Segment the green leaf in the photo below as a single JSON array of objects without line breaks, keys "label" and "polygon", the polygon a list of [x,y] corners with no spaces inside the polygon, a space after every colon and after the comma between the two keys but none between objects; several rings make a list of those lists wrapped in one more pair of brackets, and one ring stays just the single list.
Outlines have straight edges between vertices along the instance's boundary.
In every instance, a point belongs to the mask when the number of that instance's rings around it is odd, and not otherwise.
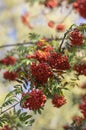
[{"label": "green leaf", "polygon": [[[16,79],[17,82],[22,83],[23,87],[26,89],[27,89],[28,81],[24,80],[26,79],[24,78],[20,79]],[[22,81],[22,79],[23,79],[23,80]]]},{"label": "green leaf", "polygon": [[23,83],[23,81],[19,79],[17,79],[15,80],[19,83]]},{"label": "green leaf", "polygon": [[21,76],[20,79],[24,81],[26,84],[27,85],[28,85],[28,81],[27,78]]},{"label": "green leaf", "polygon": [[21,113],[21,109],[20,109],[16,112],[16,113],[18,117]]},{"label": "green leaf", "polygon": [[21,107],[23,103],[29,98],[29,94],[27,94],[21,99],[20,103]]},{"label": "green leaf", "polygon": [[3,127],[4,124],[8,123],[8,118],[4,117],[4,116],[3,114],[0,118],[0,127]]},{"label": "green leaf", "polygon": [[61,88],[58,87],[57,90],[58,95],[61,95],[62,93]]},{"label": "green leaf", "polygon": [[41,114],[41,110],[39,109],[38,108],[38,113]]},{"label": "green leaf", "polygon": [[29,115],[27,115],[23,117],[22,120],[23,121],[25,122],[26,121],[33,116]]},{"label": "green leaf", "polygon": [[30,40],[38,40],[40,36],[41,35],[39,35],[35,33],[29,33],[29,36]]},{"label": "green leaf", "polygon": [[65,87],[66,88],[62,88],[62,89],[70,91],[69,90],[69,89]]},{"label": "green leaf", "polygon": [[23,83],[23,87],[26,89],[27,89],[27,85]]},{"label": "green leaf", "polygon": [[14,91],[9,92],[6,96],[5,99],[6,100],[8,98],[13,96]]},{"label": "green leaf", "polygon": [[28,115],[28,113],[26,112],[24,112],[20,114],[19,117],[19,118],[21,122],[25,122],[29,120],[32,116],[33,115]]},{"label": "green leaf", "polygon": [[17,100],[11,97],[12,98],[7,99],[2,105],[2,107],[5,107],[12,104],[17,101]]},{"label": "green leaf", "polygon": [[30,120],[30,124],[32,127],[32,125],[35,121],[35,119],[31,119],[33,120]]}]

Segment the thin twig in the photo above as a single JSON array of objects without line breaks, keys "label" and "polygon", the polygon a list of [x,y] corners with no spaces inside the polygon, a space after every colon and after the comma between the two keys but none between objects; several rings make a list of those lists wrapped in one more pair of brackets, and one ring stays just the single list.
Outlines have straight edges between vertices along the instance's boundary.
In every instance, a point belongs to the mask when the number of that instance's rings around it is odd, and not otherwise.
[{"label": "thin twig", "polygon": [[64,36],[59,47],[59,52],[60,52],[63,44],[66,37],[69,32],[69,29],[64,35]]},{"label": "thin twig", "polygon": [[70,9],[70,10],[66,16],[64,17],[60,23],[60,24],[64,23],[65,20],[69,17],[73,10],[74,9]]},{"label": "thin twig", "polygon": [[13,44],[9,44],[0,46],[0,48],[10,47],[15,46],[28,45],[32,45],[34,43],[30,42],[25,42],[27,43],[21,43]]},{"label": "thin twig", "polygon": [[0,115],[1,115],[6,112],[13,108],[21,102],[17,102],[17,103],[11,106],[5,110],[0,113]]},{"label": "thin twig", "polygon": [[14,128],[17,130],[19,129],[17,128],[19,127],[15,126],[10,127],[13,129]]},{"label": "thin twig", "polygon": [[[3,48],[16,46],[29,45],[33,45],[33,42],[27,42],[23,43],[19,43],[11,44],[1,45],[0,48]],[[53,40],[59,40],[59,41],[63,39],[61,38],[49,38],[48,40],[49,42]]]}]

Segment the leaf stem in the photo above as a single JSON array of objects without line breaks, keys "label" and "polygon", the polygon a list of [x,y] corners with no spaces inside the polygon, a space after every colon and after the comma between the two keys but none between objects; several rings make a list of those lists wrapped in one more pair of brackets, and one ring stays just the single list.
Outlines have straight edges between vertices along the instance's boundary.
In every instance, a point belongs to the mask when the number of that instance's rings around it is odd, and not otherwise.
[{"label": "leaf stem", "polygon": [[18,130],[17,126],[13,126],[11,127],[12,129],[15,128],[17,130]]},{"label": "leaf stem", "polygon": [[21,102],[18,102],[16,103],[5,110],[0,113],[0,115],[1,115],[13,108]]},{"label": "leaf stem", "polygon": [[19,46],[26,45],[30,44],[28,45],[34,44],[31,42],[27,42],[25,43],[21,43],[13,44],[9,44],[0,46],[0,48],[10,47],[15,46]]},{"label": "leaf stem", "polygon": [[64,36],[59,47],[59,52],[60,52],[63,44],[66,37],[69,32],[69,30],[66,32],[65,32]]}]

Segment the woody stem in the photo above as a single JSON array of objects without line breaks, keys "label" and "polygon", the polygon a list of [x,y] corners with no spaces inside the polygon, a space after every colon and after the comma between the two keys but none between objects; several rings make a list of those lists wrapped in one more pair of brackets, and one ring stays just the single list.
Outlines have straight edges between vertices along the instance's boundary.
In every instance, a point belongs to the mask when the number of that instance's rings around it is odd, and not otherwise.
[{"label": "woody stem", "polygon": [[66,37],[69,32],[69,29],[64,35],[64,36],[59,47],[59,52],[60,52],[63,44]]},{"label": "woody stem", "polygon": [[0,113],[0,115],[1,115],[13,108],[19,104],[21,102],[18,102],[16,103],[5,110]]}]

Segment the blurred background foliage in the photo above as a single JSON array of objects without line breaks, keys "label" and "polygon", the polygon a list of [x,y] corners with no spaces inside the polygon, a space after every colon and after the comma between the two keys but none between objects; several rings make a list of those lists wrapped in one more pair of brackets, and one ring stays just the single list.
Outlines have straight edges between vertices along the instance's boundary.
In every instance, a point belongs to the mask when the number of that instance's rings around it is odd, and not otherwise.
[{"label": "blurred background foliage", "polygon": [[[70,12],[71,8],[64,7],[65,3],[64,4],[63,6],[57,9],[51,10],[45,7],[43,6],[45,5],[39,5],[36,1],[34,5],[33,5],[27,1],[23,0],[0,0],[0,45],[10,44],[24,42],[28,41],[29,37],[28,38],[30,31],[31,33],[33,32],[37,33],[43,36],[51,36],[56,37],[54,36],[62,37],[63,35],[63,33],[58,33],[55,29],[49,28],[48,23],[48,21],[53,20],[57,23],[55,24],[64,23],[66,27],[66,30],[71,24],[76,23],[78,24],[84,21],[85,23],[85,20],[81,18],[80,17],[76,12],[72,11],[71,10]],[[86,92],[79,87],[68,86],[70,87],[70,90],[65,92],[65,93],[67,100],[68,103],[61,108],[59,109],[54,108],[49,100],[46,104],[45,107],[45,108],[42,114],[43,115],[36,115],[36,121],[33,125],[32,127],[23,128],[23,129],[32,130],[60,130],[64,129],[61,127],[66,123],[68,122],[71,123],[73,115],[78,114],[82,115],[78,109],[78,105],[77,104],[79,99],[79,95],[83,94]],[[11,88],[15,83],[7,82],[3,79],[2,72],[1,70],[0,75],[0,104],[2,103],[4,98],[7,93]],[[25,25],[22,21],[22,16],[26,13],[28,13],[28,19],[33,29],[32,29]],[[4,48],[0,49],[0,58],[4,57],[5,53],[9,50],[13,48],[12,47],[10,48]],[[82,81],[84,82],[86,79],[81,76],[80,78],[80,82],[78,82],[79,86],[81,85]],[[65,18],[66,15],[68,15],[69,16]],[[66,77],[69,78],[69,77],[70,76]],[[67,14],[69,13],[70,15]]]}]

